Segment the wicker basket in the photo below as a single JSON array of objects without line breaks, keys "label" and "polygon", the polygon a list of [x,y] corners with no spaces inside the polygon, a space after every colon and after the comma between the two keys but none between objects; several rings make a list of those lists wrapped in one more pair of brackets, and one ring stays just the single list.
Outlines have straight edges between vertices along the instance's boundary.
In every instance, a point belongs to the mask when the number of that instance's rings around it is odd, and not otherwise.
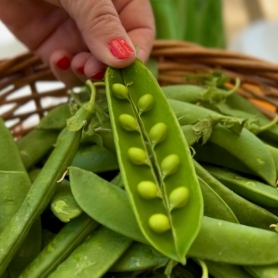
[{"label": "wicker basket", "polygon": [[[194,73],[208,73],[219,70],[230,76],[231,80],[231,87],[236,77],[241,79],[240,93],[260,108],[269,118],[273,118],[276,113],[278,102],[278,65],[252,57],[241,54],[219,49],[208,49],[188,42],[160,40],[155,42],[152,50],[151,57],[156,59],[158,63],[158,80],[161,85],[174,84],[182,84],[187,82],[185,76]],[[56,80],[48,67],[41,62],[40,58],[31,53],[27,53],[11,59],[0,61],[0,92],[1,116],[6,122],[16,139],[27,133],[40,118],[49,110],[60,103],[67,101],[68,94],[65,86]],[[47,87],[44,83],[50,81]]]}]

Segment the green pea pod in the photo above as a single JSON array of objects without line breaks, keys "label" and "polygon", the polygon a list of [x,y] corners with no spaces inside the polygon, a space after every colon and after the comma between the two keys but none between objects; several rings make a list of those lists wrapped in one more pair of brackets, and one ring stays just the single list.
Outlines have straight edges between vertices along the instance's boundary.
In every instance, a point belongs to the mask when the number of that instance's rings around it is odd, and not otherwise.
[{"label": "green pea pod", "polygon": [[253,202],[259,205],[270,207],[278,207],[278,193],[277,189],[268,186],[258,181],[253,179],[247,178],[233,171],[227,169],[223,169],[209,165],[205,165],[204,168],[212,174],[216,178],[225,185],[233,191],[244,198]]},{"label": "green pea pod", "polygon": [[274,264],[276,265],[262,266],[249,266],[245,267],[245,270],[253,276],[251,277],[260,278],[274,278],[278,277],[278,264]]},{"label": "green pea pod", "polygon": [[202,192],[204,203],[204,215],[208,216],[213,218],[220,219],[236,223],[238,223],[238,221],[235,215],[231,209],[217,193],[203,180],[199,177],[199,181]]},{"label": "green pea pod", "polygon": [[37,163],[47,155],[52,149],[57,140],[60,131],[56,130],[44,130],[34,129],[18,141],[17,140],[17,145],[19,149],[20,154],[26,169],[29,170]]},{"label": "green pea pod", "polygon": [[247,273],[242,266],[239,266],[230,264],[214,262],[210,261],[206,261],[206,264],[208,268],[210,274],[211,274],[216,278],[251,278],[254,277]]},{"label": "green pea pod", "polygon": [[158,252],[150,246],[136,242],[134,242],[123,255],[109,270],[109,272],[127,272],[145,270],[152,268],[156,268],[161,267],[166,265],[169,259]]},{"label": "green pea pod", "polygon": [[77,167],[90,171],[97,173],[109,171],[113,170],[117,170],[119,168],[117,158],[115,154],[109,151],[104,147],[97,145],[81,145],[78,150],[75,157],[74,158],[71,165]]},{"label": "green pea pod", "polygon": [[79,246],[93,231],[97,227],[98,223],[86,215],[84,214],[73,220],[63,227],[59,232],[48,244],[26,269],[21,273],[20,278],[42,278],[46,277],[57,268],[57,266],[67,258],[75,248]]},{"label": "green pea pod", "polygon": [[[21,205],[31,185],[30,180],[24,166],[15,142],[10,132],[6,127],[4,122],[0,117],[0,150],[1,148],[0,164],[0,232],[2,232]],[[25,240],[11,261],[7,270],[10,277],[17,277],[20,272],[27,266],[40,251],[41,243],[41,224],[39,218],[32,226]],[[0,244],[2,247],[2,241]]]},{"label": "green pea pod", "polygon": [[124,237],[121,235],[102,226],[98,227],[86,241],[76,248],[64,262],[59,265],[57,269],[48,276],[49,278],[62,277],[69,277],[96,278],[100,277],[107,272],[112,265],[121,257],[131,244],[132,240]]},{"label": "green pea pod", "polygon": [[67,180],[63,180],[59,185],[50,203],[50,205],[51,209],[55,216],[61,220],[63,222],[68,222],[72,219],[76,218],[78,216],[83,212],[76,202],[72,194],[69,183]]},{"label": "green pea pod", "polygon": [[225,186],[218,180],[212,176],[209,172],[202,167],[198,162],[194,161],[197,174],[200,177],[223,199],[232,210],[240,223],[246,225],[268,230],[270,225],[278,222],[278,217],[275,215],[257,205],[254,204],[238,195],[231,190]]},{"label": "green pea pod", "polygon": [[[209,141],[224,149],[241,161],[256,175],[260,177],[270,185],[275,187],[276,181],[276,169],[274,160],[269,151],[262,141],[244,127],[240,135],[234,133],[219,125],[218,125],[213,128]],[[205,118],[215,112],[212,112],[208,109],[191,104],[174,100],[169,100],[170,103],[181,125],[186,125],[195,123],[198,120]]]},{"label": "green pea pod", "polygon": [[[108,68],[105,77],[108,105],[121,174],[137,220],[144,235],[157,250],[177,261],[184,262],[185,254],[192,243],[198,232],[203,209],[201,194],[188,146],[182,135],[181,130],[173,112],[157,82],[144,64],[137,60],[130,66],[121,70]],[[141,196],[137,188],[142,181],[149,181],[157,186],[157,198],[147,199]],[[124,128],[119,121],[120,116],[124,114],[132,116],[137,122],[133,132]],[[147,110],[139,111],[138,102],[142,108],[141,100],[147,93],[153,96],[153,106],[149,109],[149,103],[145,104]],[[183,187],[190,192],[184,196],[184,200],[188,198],[188,203],[173,197],[173,194],[180,195],[175,193],[178,187]],[[123,91],[128,90],[127,99],[120,98],[113,84],[120,84]],[[167,126],[167,135],[164,128],[154,133],[152,130],[159,122]],[[190,222],[190,229],[186,226]],[[184,218],[184,222],[179,220]],[[148,102],[152,100],[147,98]]]},{"label": "green pea pod", "polygon": [[81,132],[74,132],[66,131],[60,139],[56,147],[47,161],[44,167],[28,192],[21,206],[17,211],[14,216],[7,224],[4,230],[0,234],[1,249],[0,250],[0,273],[4,273],[3,272],[25,238],[31,226],[45,209],[56,190],[57,182],[60,179],[72,160],[78,147],[81,136]]},{"label": "green pea pod", "polygon": [[[278,248],[278,238],[276,233],[272,231],[247,226],[204,216],[201,228],[189,251],[186,256],[219,262],[242,265],[268,265],[278,263],[278,254],[275,249]],[[110,229],[118,232],[118,233],[141,243],[148,244],[148,242],[143,235],[135,219],[134,213],[132,212],[126,192],[120,188],[102,179],[95,174],[75,167],[69,167],[69,175],[74,196],[79,204],[94,219]],[[82,200],[86,194],[94,196],[94,205],[92,205],[92,198],[88,197],[85,206]],[[242,213],[245,212],[245,204],[241,203],[240,208]],[[92,184],[91,189],[87,189],[88,184]],[[271,222],[277,224],[277,220]],[[92,183],[92,180],[96,181]]]}]

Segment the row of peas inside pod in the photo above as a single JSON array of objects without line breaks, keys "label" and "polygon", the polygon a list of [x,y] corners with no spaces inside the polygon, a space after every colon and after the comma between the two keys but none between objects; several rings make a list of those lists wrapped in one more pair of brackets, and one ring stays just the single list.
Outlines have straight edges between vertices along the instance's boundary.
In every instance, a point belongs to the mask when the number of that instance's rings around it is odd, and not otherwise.
[{"label": "row of peas inside pod", "polygon": [[[225,89],[223,76],[206,76],[206,82],[199,85],[180,85],[160,87],[151,73],[140,61],[123,70],[108,68],[104,83],[88,83],[76,93],[73,89],[72,100],[68,103],[57,107],[47,114],[36,128],[16,143],[2,121],[0,143],[3,154],[0,158],[0,170],[1,185],[0,206],[3,223],[0,227],[0,277],[200,277],[276,277],[278,272],[278,256],[276,250],[278,240],[276,231],[278,195],[275,182],[277,178],[277,130],[276,119],[270,120],[236,92],[238,84],[231,90]],[[17,187],[23,194],[15,194]]]}]

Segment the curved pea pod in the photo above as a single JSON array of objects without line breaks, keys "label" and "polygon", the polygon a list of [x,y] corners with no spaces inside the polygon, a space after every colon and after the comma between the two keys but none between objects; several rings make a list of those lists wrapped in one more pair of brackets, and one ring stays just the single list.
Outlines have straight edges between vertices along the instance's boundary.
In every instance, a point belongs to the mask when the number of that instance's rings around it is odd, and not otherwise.
[{"label": "curved pea pod", "polygon": [[59,185],[50,203],[50,205],[51,209],[55,216],[61,220],[63,222],[68,222],[72,219],[76,218],[78,216],[83,212],[81,208],[79,207],[74,198],[71,191],[69,182],[67,180],[63,180]]},{"label": "curved pea pod", "polygon": [[227,169],[223,169],[209,165],[203,167],[212,174],[216,178],[225,185],[233,191],[244,198],[253,202],[259,205],[271,207],[278,207],[278,193],[277,189],[270,187],[265,184],[258,181],[254,179],[247,178],[233,171]]},{"label": "curved pea pod", "polygon": [[[276,180],[276,169],[274,160],[264,143],[255,135],[246,129],[244,127],[239,136],[224,127],[218,125],[213,128],[209,141],[210,142],[224,149],[239,160],[249,168],[252,173],[262,178],[267,183],[272,186],[275,186]],[[208,109],[191,104],[174,100],[169,100],[170,103],[181,125],[185,125],[192,124],[198,120],[202,119],[217,112],[213,112]]]},{"label": "curved pea pod", "polygon": [[[132,65],[121,70],[112,68],[107,68],[105,79],[108,104],[119,164],[124,184],[139,225],[145,237],[157,250],[173,259],[184,263],[184,259],[187,252],[198,232],[203,211],[203,203],[197,177],[195,173],[189,148],[183,136],[177,120],[168,102],[154,77],[140,61],[136,60]],[[179,187],[186,187],[189,192],[187,205],[173,209],[169,203],[169,197],[172,191]],[[148,200],[142,197],[137,190],[137,185],[142,181],[150,181],[158,185],[158,197]],[[129,114],[137,120],[140,131],[128,132],[121,127],[118,120],[121,114]],[[149,132],[158,122],[167,125],[167,135],[159,136],[158,142],[152,143],[153,134]],[[128,90],[128,99],[116,98],[113,89],[113,84],[124,84]],[[151,107],[143,112],[137,105],[146,94],[151,94],[153,98]]]},{"label": "curved pea pod", "polygon": [[77,247],[94,231],[99,224],[86,215],[81,215],[64,226],[45,247],[40,253],[25,270],[21,273],[20,278],[41,278],[48,277],[48,275],[56,269],[58,265],[66,259],[71,253]]},{"label": "curved pea pod", "polygon": [[133,242],[132,244],[119,260],[109,269],[109,272],[127,272],[145,270],[152,268],[156,268],[165,266],[169,260],[169,259],[158,252],[150,246],[136,242]]},{"label": "curved pea pod", "polygon": [[[15,142],[10,132],[6,127],[4,122],[0,117],[0,147],[1,151],[0,160],[0,232],[2,232],[12,218],[16,213],[20,207],[31,186],[31,182],[27,173]],[[40,251],[41,245],[41,224],[39,218],[30,228],[30,230],[18,251],[14,255],[7,269],[10,278],[17,277],[20,272],[29,264]],[[2,241],[0,245],[2,248]]]},{"label": "curved pea pod", "polygon": [[225,186],[218,180],[214,177],[205,169],[198,162],[194,161],[194,163],[197,175],[207,183],[226,203],[231,209],[234,213],[240,223],[246,225],[268,230],[270,225],[278,222],[278,217],[265,209],[255,204],[238,195],[231,190]]},{"label": "curved pea pod", "polygon": [[113,170],[117,170],[119,167],[116,155],[105,148],[105,147],[97,145],[82,144],[79,148],[71,164],[71,166],[79,167],[80,168],[97,173],[99,173]]},{"label": "curved pea pod", "polygon": [[224,200],[202,179],[199,176],[199,181],[202,192],[204,203],[204,215],[210,217],[227,221],[231,222],[238,223],[238,219],[236,217],[234,213]]},{"label": "curved pea pod", "polygon": [[101,226],[95,230],[87,240],[80,245],[71,253],[67,259],[58,266],[56,270],[51,273],[48,277],[50,278],[61,277],[71,277],[94,278],[102,277],[117,260],[121,257],[131,244],[132,240],[125,237],[105,227]]},{"label": "curved pea pod", "polygon": [[[278,254],[276,251],[278,247],[278,238],[276,233],[272,231],[256,228],[204,216],[202,222],[201,228],[198,234],[188,252],[186,257],[193,257],[218,262],[242,265],[269,265],[278,263]],[[69,167],[69,172],[73,193],[77,201],[84,211],[94,219],[110,229],[116,231],[120,234],[134,240],[145,244],[149,244],[140,229],[131,208],[126,192],[117,186],[112,184],[93,173],[73,167]],[[240,210],[243,211],[244,205],[240,203]],[[271,223],[278,223],[274,219]]]}]

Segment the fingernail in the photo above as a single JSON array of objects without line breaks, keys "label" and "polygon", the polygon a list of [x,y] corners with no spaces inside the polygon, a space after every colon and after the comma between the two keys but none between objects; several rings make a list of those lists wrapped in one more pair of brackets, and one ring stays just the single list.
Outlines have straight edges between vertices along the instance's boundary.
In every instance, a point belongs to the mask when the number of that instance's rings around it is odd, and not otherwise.
[{"label": "fingernail", "polygon": [[124,39],[120,38],[115,38],[117,39],[113,39],[108,45],[109,49],[113,56],[114,56],[119,59],[123,59],[127,58],[132,57],[135,53],[133,49]]},{"label": "fingernail", "polygon": [[102,80],[104,77],[104,75],[106,71],[105,67],[104,69],[102,69],[93,75],[92,74],[91,79],[93,79]]},{"label": "fingernail", "polygon": [[60,69],[65,70],[69,69],[70,67],[70,61],[68,57],[64,57],[62,58],[56,62],[56,64]]},{"label": "fingernail", "polygon": [[77,72],[83,75],[84,75],[84,66],[80,66],[82,67],[76,68],[76,70]]}]

